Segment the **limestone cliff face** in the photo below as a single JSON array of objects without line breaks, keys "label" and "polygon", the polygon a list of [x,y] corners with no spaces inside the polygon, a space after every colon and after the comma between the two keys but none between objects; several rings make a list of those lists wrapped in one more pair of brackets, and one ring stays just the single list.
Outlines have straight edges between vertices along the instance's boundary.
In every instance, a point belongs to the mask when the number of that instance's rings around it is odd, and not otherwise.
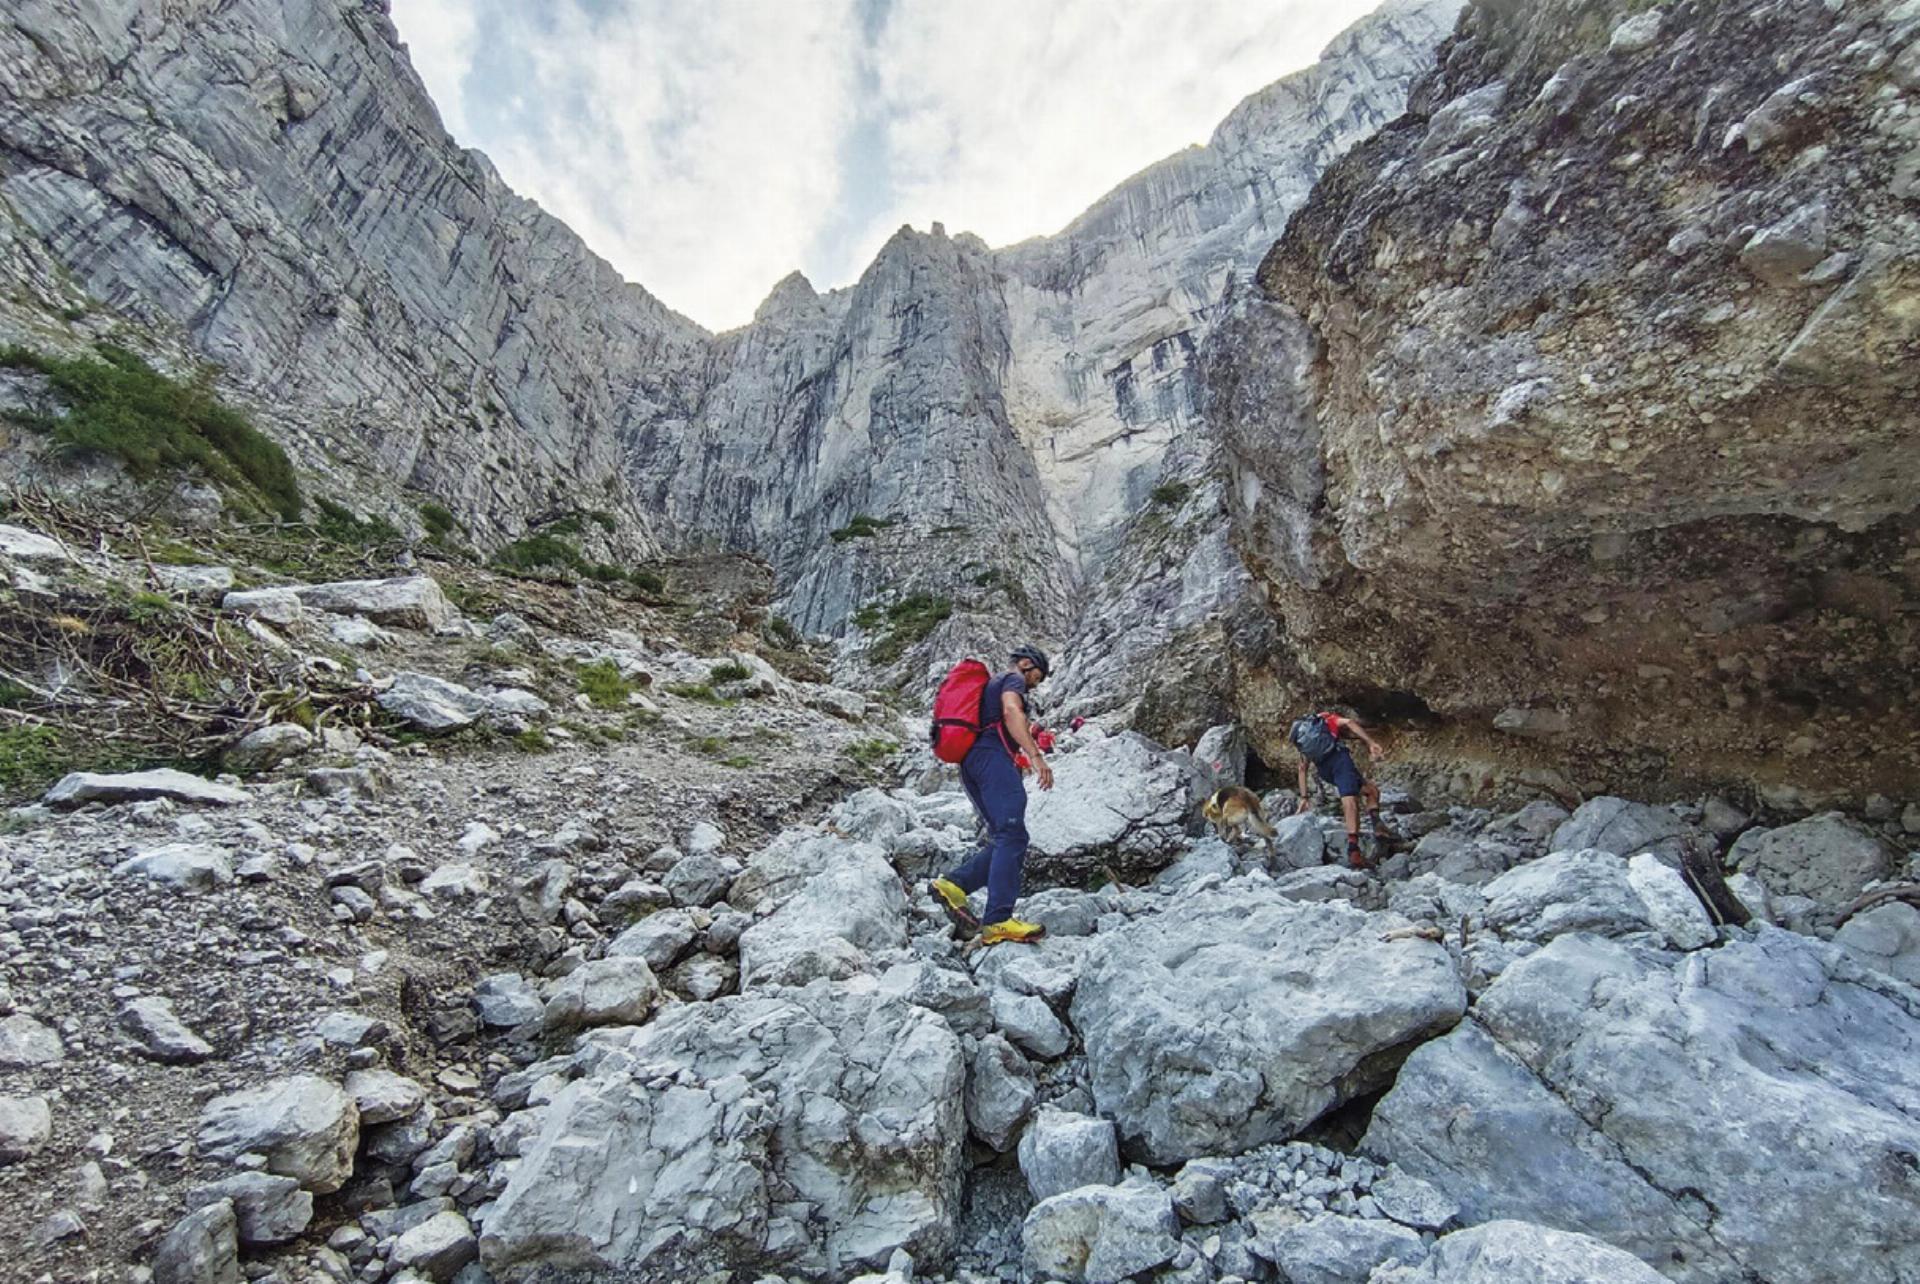
[{"label": "limestone cliff face", "polygon": [[[1000,648],[1013,633],[1069,645],[1064,690],[1091,709],[1138,708],[1146,672],[1174,645],[1201,670],[1224,672],[1217,623],[1245,584],[1227,545],[1214,448],[1201,430],[1199,353],[1225,307],[1328,163],[1398,114],[1463,0],[1392,0],[1331,45],[1320,64],[1252,95],[1212,136],[1120,185],[1061,233],[994,251],[973,236],[901,230],[856,285],[821,296],[797,274],[779,285],[750,326],[711,336],[629,283],[446,135],[380,4],[356,0],[239,0],[229,4],[79,1],[21,9],[0,20],[1,337],[74,348],[115,332],[180,365],[216,362],[226,384],[330,491],[403,516],[424,497],[449,505],[484,549],[546,516],[587,507],[620,516],[618,554],[712,545],[764,555],[779,570],[784,612],[807,629],[873,641],[872,610],[917,594],[953,606],[952,622],[903,658],[881,649],[882,668],[911,679],[957,648]],[[1188,722],[1222,706],[1218,683],[1183,704]]]},{"label": "limestone cliff face", "polygon": [[[963,645],[1003,646],[1010,631],[1032,630],[1072,652],[1061,691],[1089,709],[1138,708],[1158,651],[1198,630],[1238,597],[1245,582],[1228,550],[1211,449],[1201,430],[1199,353],[1236,278],[1243,283],[1327,163],[1402,111],[1407,90],[1453,24],[1462,0],[1394,0],[1334,42],[1319,63],[1246,99],[1201,147],[1192,147],[1127,180],[1061,233],[990,251],[977,237],[901,231],[856,286],[819,297],[802,277],[783,282],[750,326],[715,340],[702,408],[691,428],[662,422],[633,451],[641,492],[680,529],[767,554],[781,568],[789,615],[811,628],[841,633],[858,607],[921,592],[951,597],[970,626],[939,633],[907,662],[909,677]],[[892,522],[868,537],[831,538],[857,515]],[[1184,703],[1183,728],[1222,699],[1203,691]],[[1218,643],[1192,649],[1202,668],[1225,672]],[[1187,499],[1154,501],[1155,486],[1184,484]]]},{"label": "limestone cliff face", "polygon": [[1260,269],[1256,296],[1217,338],[1208,377],[1229,466],[1234,535],[1271,613],[1268,655],[1245,665],[1241,709],[1276,739],[1287,708],[1343,698],[1427,722],[1410,752],[1551,783],[1741,777],[1812,795],[1911,789],[1920,752],[1911,718],[1920,654],[1914,477],[1920,476],[1920,233],[1912,216],[1920,154],[1920,11],[1912,5],[1671,4],[1652,10],[1591,0],[1475,4],[1405,117],[1333,167]]},{"label": "limestone cliff face", "polygon": [[[382,7],[351,0],[138,4],[75,1],[10,7],[0,24],[0,227],[9,297],[2,320],[11,338],[74,344],[126,323],[223,367],[230,385],[315,472],[340,471],[336,492],[351,494],[355,476],[410,486],[453,506],[482,544],[516,533],[543,511],[591,507],[622,514],[631,552],[648,549],[649,517],[629,500],[615,427],[640,413],[670,417],[693,403],[707,336],[595,257],[566,227],[506,188],[486,160],[449,140]],[[62,309],[75,318],[64,328],[47,319]]]}]

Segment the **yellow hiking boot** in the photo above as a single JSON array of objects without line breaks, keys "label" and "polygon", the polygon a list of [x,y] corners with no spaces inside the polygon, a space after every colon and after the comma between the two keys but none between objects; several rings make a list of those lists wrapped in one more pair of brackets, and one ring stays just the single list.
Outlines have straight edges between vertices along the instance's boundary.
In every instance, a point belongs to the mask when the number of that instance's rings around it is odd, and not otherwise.
[{"label": "yellow hiking boot", "polygon": [[1045,928],[1041,925],[1016,919],[1009,919],[986,925],[981,931],[981,943],[986,946],[1004,942],[1029,943],[1036,942],[1045,935]]},{"label": "yellow hiking boot", "polygon": [[928,890],[941,903],[949,918],[962,932],[971,933],[979,929],[979,921],[971,912],[967,893],[956,884],[943,877],[932,879],[928,884]]}]

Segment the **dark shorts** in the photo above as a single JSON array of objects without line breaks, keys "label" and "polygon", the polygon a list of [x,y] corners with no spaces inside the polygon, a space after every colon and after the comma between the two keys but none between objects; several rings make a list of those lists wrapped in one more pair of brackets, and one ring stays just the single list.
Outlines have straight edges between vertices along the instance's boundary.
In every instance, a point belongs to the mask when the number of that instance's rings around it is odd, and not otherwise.
[{"label": "dark shorts", "polygon": [[1340,797],[1358,796],[1362,789],[1362,777],[1349,751],[1344,746],[1340,746],[1316,765],[1320,779],[1335,787]]}]

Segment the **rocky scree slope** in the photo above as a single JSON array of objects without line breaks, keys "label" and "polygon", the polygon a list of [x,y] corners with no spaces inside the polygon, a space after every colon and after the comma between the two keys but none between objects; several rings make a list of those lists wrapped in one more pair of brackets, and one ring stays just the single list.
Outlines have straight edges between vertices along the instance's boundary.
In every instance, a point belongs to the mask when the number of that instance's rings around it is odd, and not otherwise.
[{"label": "rocky scree slope", "polygon": [[[366,664],[486,641],[495,676],[403,674],[385,689],[423,729],[459,697],[491,692],[473,716],[531,721],[561,747],[529,756],[432,739],[397,754],[342,738],[280,749],[245,781],[96,781],[11,813],[0,853],[0,1224],[25,1251],[5,1269],[23,1279],[230,1281],[742,1280],[1299,1282],[1682,1281],[1899,1281],[1914,1273],[1915,1049],[1920,1040],[1920,909],[1900,898],[1851,914],[1860,893],[1915,879],[1920,806],[1767,825],[1716,799],[1670,808],[1600,797],[1572,811],[1541,801],[1506,815],[1388,795],[1403,842],[1373,874],[1330,863],[1344,845],[1333,815],[1290,816],[1291,795],[1269,794],[1276,841],[1241,849],[1189,832],[1193,798],[1216,779],[1209,762],[1090,724],[1062,745],[1057,790],[1034,799],[1027,914],[1049,928],[1038,946],[967,949],[919,887],[973,845],[971,806],[922,750],[821,814],[809,800],[851,784],[845,755],[881,716],[858,699],[758,671],[720,683],[730,705],[671,689],[715,667],[653,632],[586,636],[509,617],[482,626],[442,614],[437,639],[395,617]],[[573,707],[541,658],[594,659],[655,680],[630,708],[658,715],[624,736],[625,712]],[[1753,923],[1716,926],[1673,864],[1687,850],[1723,864]],[[270,627],[300,649],[334,633],[319,609]],[[683,746],[731,737],[761,757],[751,772]],[[806,707],[831,696],[861,726]],[[1098,864],[1125,880],[1082,890]]]},{"label": "rocky scree slope", "polygon": [[1328,692],[1435,720],[1426,751],[1484,776],[1528,773],[1551,785],[1745,776],[1785,801],[1909,791],[1920,767],[1913,725],[1896,712],[1913,703],[1917,344],[1914,316],[1920,15],[1911,4],[1634,6],[1561,1],[1472,6],[1406,116],[1333,166],[1260,268],[1257,293],[1219,337],[1206,375],[1228,464],[1234,537],[1272,618],[1262,655],[1242,657],[1238,705],[1251,726],[1284,728],[1283,712]]}]

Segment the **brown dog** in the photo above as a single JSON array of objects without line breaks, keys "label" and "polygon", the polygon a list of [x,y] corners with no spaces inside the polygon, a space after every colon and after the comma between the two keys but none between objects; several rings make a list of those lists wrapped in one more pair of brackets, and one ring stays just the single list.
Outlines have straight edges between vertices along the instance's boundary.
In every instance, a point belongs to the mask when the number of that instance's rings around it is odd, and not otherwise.
[{"label": "brown dog", "polygon": [[1269,859],[1273,853],[1273,841],[1276,831],[1265,819],[1259,797],[1249,789],[1238,785],[1227,785],[1216,790],[1203,805],[1202,813],[1205,820],[1214,825],[1220,838],[1230,844],[1240,834],[1249,829],[1263,838]]}]

